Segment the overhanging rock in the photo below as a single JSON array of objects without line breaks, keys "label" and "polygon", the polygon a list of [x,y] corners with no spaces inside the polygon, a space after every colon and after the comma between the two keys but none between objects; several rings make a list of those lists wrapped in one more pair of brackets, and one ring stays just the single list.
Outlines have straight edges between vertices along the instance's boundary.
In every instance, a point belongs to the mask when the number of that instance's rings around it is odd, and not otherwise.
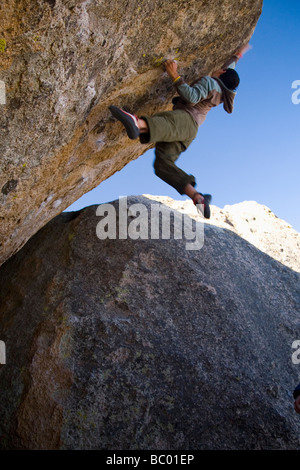
[{"label": "overhanging rock", "polygon": [[128,141],[120,125],[112,121],[107,107],[111,104],[125,105],[136,112],[150,113],[167,108],[173,91],[168,78],[160,66],[164,56],[178,58],[181,71],[188,80],[200,74],[207,73],[219,66],[242,44],[249,40],[261,12],[262,0],[226,0],[152,1],[86,0],[51,0],[35,2],[28,0],[3,0],[0,7],[1,19],[0,79],[6,90],[6,105],[1,104],[0,123],[1,130],[0,157],[1,251],[0,264],[14,253],[40,228],[81,196],[143,153],[146,149],[138,143]]}]

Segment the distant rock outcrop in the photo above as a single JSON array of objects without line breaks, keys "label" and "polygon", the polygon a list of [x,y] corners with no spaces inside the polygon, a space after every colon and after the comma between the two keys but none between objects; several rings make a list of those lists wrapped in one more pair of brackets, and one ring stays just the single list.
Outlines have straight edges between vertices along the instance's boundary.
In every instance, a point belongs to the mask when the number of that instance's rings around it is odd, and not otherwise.
[{"label": "distant rock outcrop", "polygon": [[[241,203],[232,205],[227,205],[222,209],[212,205],[212,215],[211,219],[205,222],[224,228],[231,230],[261,250],[295,271],[300,272],[300,234],[287,222],[279,218],[267,207],[254,201],[246,201]],[[146,196],[180,212],[187,214],[192,218],[196,220],[201,220],[191,200],[173,200],[171,197],[146,195]]]},{"label": "distant rock outcrop", "polygon": [[[300,449],[298,417],[293,409],[292,391],[298,380],[298,366],[292,363],[292,344],[299,329],[300,275],[224,227],[205,224],[204,247],[199,250],[187,250],[185,239],[156,240],[110,239],[101,240],[95,235],[99,219],[95,205],[78,212],[61,214],[44,227],[14,256],[1,267],[0,339],[7,344],[7,364],[0,369],[0,441],[2,449],[148,449],[152,450],[243,449]],[[144,197],[128,198],[128,206],[142,202],[150,218],[150,208],[160,203]],[[228,208],[222,213],[235,225],[234,209]],[[272,218],[274,232],[283,222]],[[131,209],[127,223],[135,220]],[[257,205],[254,214],[266,211]],[[119,202],[113,202],[117,216]]]},{"label": "distant rock outcrop", "polygon": [[112,102],[128,107],[138,113],[150,113],[168,108],[174,90],[161,66],[163,57],[178,58],[181,71],[189,80],[200,74],[208,73],[220,65],[241,45],[249,40],[261,12],[262,0],[191,0],[187,1],[159,0],[143,1],[97,0],[1,0],[0,85],[6,89],[6,105],[0,103],[0,201],[1,213],[0,236],[0,264],[13,254],[40,228],[81,196],[143,153],[147,149],[136,142],[128,141],[120,125],[112,120],[107,108]]}]

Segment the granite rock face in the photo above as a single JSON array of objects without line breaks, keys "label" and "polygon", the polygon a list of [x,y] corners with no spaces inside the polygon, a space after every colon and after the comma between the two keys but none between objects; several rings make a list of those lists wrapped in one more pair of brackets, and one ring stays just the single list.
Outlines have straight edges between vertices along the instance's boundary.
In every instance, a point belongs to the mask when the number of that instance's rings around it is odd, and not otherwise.
[{"label": "granite rock face", "polygon": [[6,88],[6,104],[0,104],[0,166],[0,195],[1,215],[0,238],[1,247],[0,264],[14,253],[40,228],[81,196],[143,153],[147,147],[128,140],[120,124],[113,121],[107,107],[112,103],[127,107],[137,113],[151,113],[168,108],[174,91],[161,66],[163,57],[178,58],[181,73],[189,80],[200,74],[205,74],[220,66],[238,47],[249,40],[261,12],[262,0],[191,0],[187,1],[163,0],[139,1],[97,0],[2,0],[0,7],[1,22],[0,35],[0,85]]},{"label": "granite rock face", "polygon": [[[300,275],[226,228],[205,223],[204,246],[199,250],[186,250],[186,239],[147,240],[131,239],[99,239],[95,232],[102,217],[96,216],[96,205],[78,212],[61,214],[46,225],[15,255],[0,268],[1,284],[0,339],[6,343],[8,363],[0,368],[0,441],[2,449],[148,449],[153,450],[242,449],[299,449],[299,419],[293,409],[292,391],[298,380],[299,367],[292,362],[292,344],[299,336]],[[129,215],[126,220],[130,227],[137,219],[132,204],[143,204],[149,216],[154,206],[161,203],[144,197],[128,199]],[[119,202],[113,202],[117,217],[116,231],[124,220],[119,217]],[[198,222],[197,230],[204,227]]]}]

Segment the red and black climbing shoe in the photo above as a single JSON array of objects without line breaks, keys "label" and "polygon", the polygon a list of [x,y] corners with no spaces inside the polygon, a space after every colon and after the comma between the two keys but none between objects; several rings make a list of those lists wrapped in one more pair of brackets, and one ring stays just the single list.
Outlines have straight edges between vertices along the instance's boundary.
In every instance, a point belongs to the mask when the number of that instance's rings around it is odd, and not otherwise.
[{"label": "red and black climbing shoe", "polygon": [[204,218],[209,219],[210,217],[210,203],[213,197],[209,194],[195,193],[193,200],[194,203],[197,208],[197,210]]},{"label": "red and black climbing shoe", "polygon": [[140,132],[138,127],[137,118],[136,116],[129,113],[117,107],[112,105],[109,109],[114,117],[120,121],[124,126],[127,132],[128,137],[133,140],[139,137]]}]

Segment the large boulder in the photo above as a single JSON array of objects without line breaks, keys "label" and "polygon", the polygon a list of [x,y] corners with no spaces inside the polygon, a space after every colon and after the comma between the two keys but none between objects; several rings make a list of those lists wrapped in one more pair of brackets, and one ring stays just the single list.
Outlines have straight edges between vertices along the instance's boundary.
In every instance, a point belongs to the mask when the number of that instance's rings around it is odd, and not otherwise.
[{"label": "large boulder", "polygon": [[[133,239],[136,230],[131,231],[132,238],[100,239],[99,222],[105,220],[96,214],[96,205],[78,212],[61,214],[46,225],[16,254],[1,267],[0,339],[6,343],[8,363],[0,368],[0,441],[3,449],[146,449],[154,450],[241,449],[299,449],[299,419],[293,409],[292,391],[297,382],[297,366],[292,362],[293,343],[299,330],[300,274],[264,253],[231,230],[211,224],[205,224],[204,244],[201,249],[187,249],[187,240],[171,234],[170,239]],[[150,214],[157,201],[137,197],[128,199],[128,224],[138,229],[138,210],[148,213],[143,225],[151,226]],[[114,220],[103,210],[115,207],[117,235],[121,220],[124,232],[124,215],[119,219],[119,202],[101,209],[114,232]],[[203,227],[201,220],[195,227],[201,236]],[[247,219],[253,219],[254,214],[248,211]],[[181,216],[176,211],[173,223]]]},{"label": "large boulder", "polygon": [[174,90],[161,66],[164,57],[177,58],[182,72],[188,80],[200,74],[208,73],[220,65],[242,44],[249,40],[261,12],[262,0],[193,0],[185,1],[171,0],[131,1],[109,0],[2,0],[0,7],[1,17],[0,56],[0,86],[6,85],[6,105],[0,104],[0,166],[0,193],[1,215],[0,238],[0,264],[14,253],[40,228],[81,196],[143,153],[148,148],[127,139],[122,127],[111,119],[108,106],[113,103],[128,107],[138,113],[150,113],[168,108]]}]

